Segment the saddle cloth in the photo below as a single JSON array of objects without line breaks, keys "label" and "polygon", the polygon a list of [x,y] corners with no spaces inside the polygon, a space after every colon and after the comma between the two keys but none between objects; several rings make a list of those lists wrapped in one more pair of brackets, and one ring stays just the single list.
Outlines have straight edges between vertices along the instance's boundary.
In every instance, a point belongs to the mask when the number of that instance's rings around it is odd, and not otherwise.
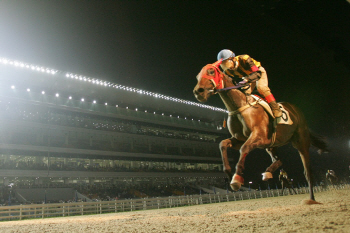
[{"label": "saddle cloth", "polygon": [[[277,124],[283,124],[292,125],[293,123],[289,115],[289,113],[282,105],[278,103],[280,110],[281,108],[282,113],[282,117],[277,118]],[[260,97],[256,95],[251,95],[257,102],[259,104],[265,109],[265,111],[269,113],[272,118],[276,118],[273,115],[272,111],[269,105],[265,100]]]}]

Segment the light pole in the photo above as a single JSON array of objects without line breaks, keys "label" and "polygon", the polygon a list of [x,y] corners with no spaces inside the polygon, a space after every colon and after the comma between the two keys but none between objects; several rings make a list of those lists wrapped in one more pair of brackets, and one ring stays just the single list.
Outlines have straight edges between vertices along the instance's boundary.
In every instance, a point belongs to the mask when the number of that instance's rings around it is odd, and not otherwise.
[{"label": "light pole", "polygon": [[250,181],[249,184],[249,191],[251,191],[251,187],[250,186],[252,183],[252,181]]}]

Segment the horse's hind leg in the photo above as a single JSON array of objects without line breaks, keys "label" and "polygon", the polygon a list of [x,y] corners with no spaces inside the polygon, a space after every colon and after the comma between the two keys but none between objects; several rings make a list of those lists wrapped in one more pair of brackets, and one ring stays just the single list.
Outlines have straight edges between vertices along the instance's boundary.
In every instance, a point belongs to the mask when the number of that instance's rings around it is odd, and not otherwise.
[{"label": "horse's hind leg", "polygon": [[229,178],[231,180],[233,176],[231,166],[230,166],[227,154],[227,148],[231,147],[232,148],[238,150],[239,150],[243,143],[234,138],[230,138],[221,141],[219,147],[221,153],[223,164],[223,169],[226,174]]},{"label": "horse's hind leg", "polygon": [[314,201],[315,201],[313,190],[313,182],[311,178],[310,155],[309,157],[310,138],[309,133],[306,127],[304,128],[306,129],[298,129],[296,137],[293,138],[292,143],[294,147],[298,150],[304,167],[304,174],[309,186],[310,199]]},{"label": "horse's hind leg", "polygon": [[262,173],[263,177],[262,179],[263,181],[267,181],[269,179],[273,178],[273,175],[272,175],[281,165],[282,167],[282,163],[281,161],[278,157],[276,152],[276,148],[266,148],[267,153],[270,155],[272,162],[272,164],[268,167],[264,173]]}]

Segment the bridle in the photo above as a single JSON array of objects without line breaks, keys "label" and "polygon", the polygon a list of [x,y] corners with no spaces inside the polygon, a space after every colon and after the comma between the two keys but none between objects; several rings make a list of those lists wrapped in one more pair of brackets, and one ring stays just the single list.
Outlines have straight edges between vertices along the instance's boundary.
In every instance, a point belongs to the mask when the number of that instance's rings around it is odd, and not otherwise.
[{"label": "bridle", "polygon": [[223,82],[222,74],[219,68],[220,64],[222,63],[222,59],[212,64],[208,64],[209,67],[214,68],[215,76],[210,76],[206,74],[205,75],[201,75],[201,77],[206,79],[210,80],[213,85],[213,88],[207,91],[212,92],[213,92],[216,94],[218,89],[222,89],[224,86],[224,80]]},{"label": "bridle", "polygon": [[200,77],[208,79],[212,82],[213,86],[213,88],[208,90],[208,92],[212,92],[215,94],[219,93],[217,92],[222,92],[227,90],[236,89],[249,86],[249,83],[236,85],[224,88],[223,74],[222,73],[219,68],[220,64],[222,63],[222,59],[220,59],[220,60],[212,64],[208,64],[207,66],[213,67],[215,71],[215,75],[214,77],[206,75],[203,75]]}]

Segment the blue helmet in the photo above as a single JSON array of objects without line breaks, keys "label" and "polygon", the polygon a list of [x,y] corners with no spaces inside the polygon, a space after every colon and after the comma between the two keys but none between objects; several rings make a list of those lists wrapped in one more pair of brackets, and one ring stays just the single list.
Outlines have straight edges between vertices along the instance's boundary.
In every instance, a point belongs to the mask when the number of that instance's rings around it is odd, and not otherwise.
[{"label": "blue helmet", "polygon": [[225,60],[232,57],[235,57],[235,53],[234,53],[230,50],[226,49],[224,49],[220,51],[217,56],[217,60],[221,60],[219,59]]}]

